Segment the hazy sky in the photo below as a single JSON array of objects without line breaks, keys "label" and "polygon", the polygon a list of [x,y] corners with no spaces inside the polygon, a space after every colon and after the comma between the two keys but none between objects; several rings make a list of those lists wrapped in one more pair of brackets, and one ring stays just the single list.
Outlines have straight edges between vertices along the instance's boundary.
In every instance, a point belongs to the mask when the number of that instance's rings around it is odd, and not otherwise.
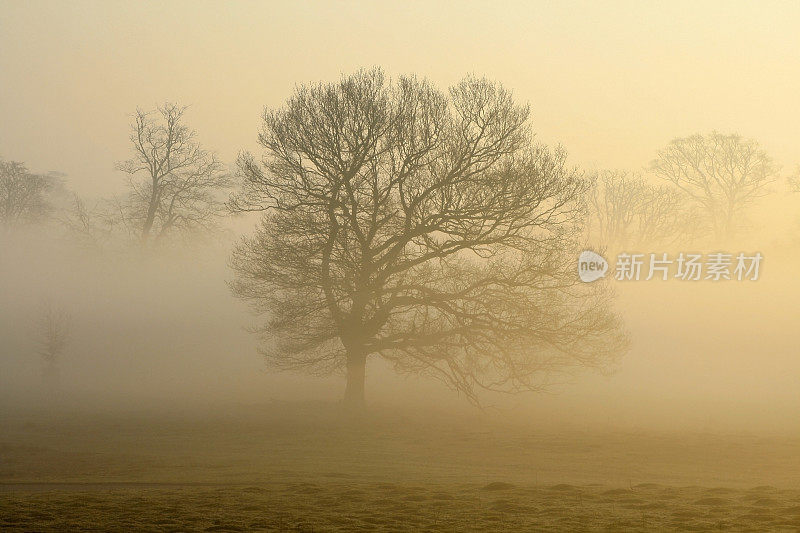
[{"label": "hazy sky", "polygon": [[150,107],[169,99],[193,105],[188,119],[204,143],[230,162],[241,149],[253,149],[261,108],[281,104],[296,83],[334,79],[359,67],[381,65],[391,74],[417,73],[446,86],[470,71],[501,81],[534,107],[534,127],[544,141],[564,143],[574,162],[589,167],[641,167],[672,137],[711,130],[736,131],[759,140],[788,169],[800,162],[800,2],[373,2],[212,2],[0,1],[0,157],[24,161],[36,171],[59,170],[68,173],[73,187],[83,194],[105,194],[122,184],[122,176],[113,169],[114,161],[127,157],[127,121],[135,106]]}]

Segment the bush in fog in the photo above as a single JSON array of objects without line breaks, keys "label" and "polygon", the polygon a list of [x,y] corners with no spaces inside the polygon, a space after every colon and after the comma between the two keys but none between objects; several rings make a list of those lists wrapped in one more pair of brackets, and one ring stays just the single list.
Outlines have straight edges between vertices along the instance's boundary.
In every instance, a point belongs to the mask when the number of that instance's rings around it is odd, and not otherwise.
[{"label": "bush in fog", "polygon": [[65,310],[53,307],[49,302],[41,310],[36,325],[36,332],[38,344],[38,353],[42,360],[42,373],[45,386],[52,389],[59,387],[59,368],[58,363],[68,344],[71,330],[71,317]]}]

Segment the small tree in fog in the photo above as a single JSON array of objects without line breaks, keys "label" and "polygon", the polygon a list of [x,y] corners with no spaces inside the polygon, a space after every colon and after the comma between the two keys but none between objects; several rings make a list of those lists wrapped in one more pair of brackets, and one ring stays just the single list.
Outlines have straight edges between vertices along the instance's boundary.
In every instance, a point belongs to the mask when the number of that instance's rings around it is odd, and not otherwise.
[{"label": "small tree in fog", "polygon": [[38,352],[43,362],[43,376],[46,386],[53,388],[58,386],[59,378],[58,362],[66,348],[69,340],[71,325],[70,315],[64,310],[55,308],[48,303],[43,308],[38,319],[36,326],[39,347]]},{"label": "small tree in fog", "polygon": [[695,221],[685,195],[669,187],[651,185],[641,176],[620,171],[606,171],[597,174],[589,196],[587,216],[590,241],[594,244],[606,247],[609,251],[637,250],[646,245],[662,245],[671,243],[677,239],[690,237],[694,232],[693,226]]},{"label": "small tree in fog", "polygon": [[183,117],[186,108],[169,103],[151,112],[137,110],[131,128],[132,132],[130,138],[135,153],[132,158],[118,164],[118,168],[131,175],[129,195],[116,207],[117,214],[132,233],[144,243],[152,239],[157,240],[174,233],[187,233],[214,228],[219,217],[224,214],[224,192],[230,184],[229,177],[214,154],[202,148],[196,140],[196,133],[184,124]]},{"label": "small tree in fog", "polygon": [[515,391],[540,388],[549,372],[582,366],[607,367],[625,348],[625,338],[600,286],[577,283],[575,238],[581,233],[581,201],[588,185],[579,173],[565,165],[564,154],[533,143],[529,128],[527,107],[516,105],[506,89],[483,79],[468,78],[444,93],[425,82],[405,76],[390,84],[379,69],[347,76],[337,83],[299,88],[282,108],[264,113],[259,141],[265,151],[260,159],[244,154],[239,161],[245,189],[230,202],[234,209],[265,212],[255,236],[244,240],[233,253],[234,293],[270,317],[261,330],[264,354],[277,366],[325,373],[346,368],[345,402],[360,406],[364,400],[365,363],[371,355],[390,361],[398,371],[433,375],[477,402],[480,390]]},{"label": "small tree in fog", "polygon": [[26,224],[39,222],[47,218],[54,210],[50,196],[60,185],[60,180],[56,174],[41,175],[30,173],[23,163],[0,159],[0,224],[6,229]]},{"label": "small tree in fog", "polygon": [[651,170],[659,177],[671,183],[683,191],[699,205],[709,228],[718,239],[732,237],[737,232],[746,209],[758,198],[767,194],[767,185],[777,177],[779,169],[757,142],[737,135],[725,135],[715,132],[708,135],[695,135],[684,138],[676,138],[664,149],[659,152],[657,157],[651,164]]}]

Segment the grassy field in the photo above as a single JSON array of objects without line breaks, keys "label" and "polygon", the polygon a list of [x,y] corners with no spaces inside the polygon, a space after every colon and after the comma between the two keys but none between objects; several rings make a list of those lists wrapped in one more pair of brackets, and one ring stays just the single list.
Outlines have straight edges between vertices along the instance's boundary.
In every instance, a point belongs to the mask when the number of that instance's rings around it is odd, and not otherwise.
[{"label": "grassy field", "polygon": [[412,530],[446,531],[461,530],[709,530],[794,531],[800,529],[800,438],[632,432],[596,433],[538,432],[530,426],[497,422],[490,417],[470,420],[379,411],[359,420],[344,416],[331,406],[277,404],[200,413],[25,414],[9,411],[4,414],[0,442],[0,527],[15,530],[89,530],[218,531],[263,530],[293,531]]},{"label": "grassy field", "polygon": [[333,481],[277,483],[263,485],[142,487],[130,486],[30,486],[14,488],[0,498],[0,527],[24,530],[91,530],[220,531],[270,530],[285,531],[342,531],[365,530],[401,531],[506,530],[586,530],[639,531],[676,529],[696,531],[728,529],[762,531],[773,529],[789,531],[800,529],[800,491],[781,490],[771,487],[740,489],[686,487],[640,484],[628,489],[601,486],[560,484],[545,487],[519,486],[498,482],[480,487],[472,484],[425,485]]}]

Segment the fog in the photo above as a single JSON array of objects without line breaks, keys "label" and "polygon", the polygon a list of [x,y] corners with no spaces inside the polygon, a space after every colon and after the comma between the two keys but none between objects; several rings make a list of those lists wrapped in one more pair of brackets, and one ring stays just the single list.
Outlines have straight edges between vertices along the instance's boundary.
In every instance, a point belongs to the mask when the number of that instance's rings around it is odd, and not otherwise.
[{"label": "fog", "polygon": [[[259,322],[244,304],[233,298],[226,283],[233,277],[227,265],[232,231],[216,241],[149,254],[138,251],[96,251],[77,248],[54,230],[41,230],[4,237],[1,265],[3,360],[0,375],[3,403],[17,408],[54,400],[84,407],[207,408],[286,401],[338,401],[344,386],[343,376],[315,377],[269,369],[256,350],[256,341],[246,328]],[[484,408],[543,427],[629,429],[797,432],[800,403],[795,382],[800,370],[793,331],[799,292],[797,275],[798,243],[791,235],[795,220],[789,215],[782,222],[789,231],[753,233],[740,245],[725,249],[758,250],[765,256],[761,280],[754,282],[617,282],[617,306],[633,341],[630,351],[608,376],[586,371],[558,377],[546,392],[487,396]],[[367,363],[367,398],[371,405],[461,411],[474,410],[454,391],[429,378],[397,375],[376,357]],[[71,316],[71,339],[59,365],[60,391],[52,391],[42,381],[35,324],[43,304],[48,302],[67,310]],[[782,208],[791,215],[787,202],[775,198],[761,206],[766,215]]]}]

